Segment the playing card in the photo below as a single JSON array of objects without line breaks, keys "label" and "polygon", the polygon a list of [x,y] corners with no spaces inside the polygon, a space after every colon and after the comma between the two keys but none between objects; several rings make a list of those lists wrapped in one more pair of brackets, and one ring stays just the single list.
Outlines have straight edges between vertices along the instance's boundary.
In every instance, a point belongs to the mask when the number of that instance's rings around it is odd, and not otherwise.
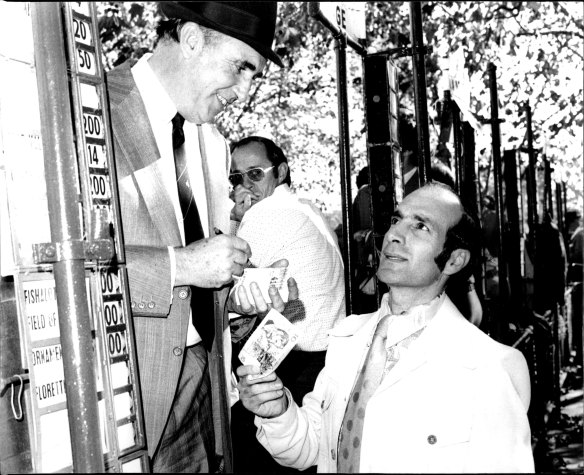
[{"label": "playing card", "polygon": [[240,287],[244,286],[251,303],[253,304],[253,298],[249,286],[253,281],[257,283],[267,304],[272,302],[268,292],[269,287],[273,285],[277,288],[284,302],[288,301],[288,288],[286,278],[287,267],[278,267],[274,268],[245,268],[242,277],[235,277],[236,282],[233,290],[238,305],[240,304],[237,292]]},{"label": "playing card", "polygon": [[251,380],[260,378],[270,374],[275,370],[295,345],[300,335],[296,327],[282,315],[278,311],[271,309],[247,341],[238,356],[241,362],[246,365],[255,365],[260,367],[261,373],[257,375],[249,376]]}]

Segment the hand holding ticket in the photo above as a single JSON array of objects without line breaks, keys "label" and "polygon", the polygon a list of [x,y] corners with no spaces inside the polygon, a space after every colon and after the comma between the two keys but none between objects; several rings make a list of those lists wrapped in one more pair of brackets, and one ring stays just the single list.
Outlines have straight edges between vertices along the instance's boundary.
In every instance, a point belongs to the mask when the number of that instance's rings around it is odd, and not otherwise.
[{"label": "hand holding ticket", "polygon": [[246,365],[254,365],[260,367],[260,374],[247,377],[251,380],[260,378],[270,374],[276,369],[296,344],[300,335],[296,327],[282,315],[274,309],[271,309],[247,341],[238,356],[241,362]]},{"label": "hand holding ticket", "polygon": [[257,283],[267,304],[271,302],[270,296],[268,290],[271,285],[274,285],[279,292],[283,302],[287,302],[288,298],[288,287],[285,279],[287,270],[287,267],[270,267],[268,268],[246,268],[241,277],[234,277],[236,282],[233,290],[238,305],[240,304],[237,292],[240,287],[244,285],[247,295],[252,295],[249,285],[253,282]]}]

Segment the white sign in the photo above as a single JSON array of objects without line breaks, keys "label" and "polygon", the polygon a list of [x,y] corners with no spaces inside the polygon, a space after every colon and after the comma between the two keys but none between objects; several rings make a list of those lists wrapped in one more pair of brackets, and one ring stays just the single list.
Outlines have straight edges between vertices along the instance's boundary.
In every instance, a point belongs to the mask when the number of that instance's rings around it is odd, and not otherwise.
[{"label": "white sign", "polygon": [[359,39],[366,39],[366,31],[365,10],[366,2],[319,2],[320,11],[327,20],[340,31],[346,31],[347,36],[357,43]]},{"label": "white sign", "polygon": [[32,343],[35,342],[59,337],[60,333],[58,319],[58,314],[54,280],[38,280],[23,282],[23,299],[25,306],[25,313]]}]

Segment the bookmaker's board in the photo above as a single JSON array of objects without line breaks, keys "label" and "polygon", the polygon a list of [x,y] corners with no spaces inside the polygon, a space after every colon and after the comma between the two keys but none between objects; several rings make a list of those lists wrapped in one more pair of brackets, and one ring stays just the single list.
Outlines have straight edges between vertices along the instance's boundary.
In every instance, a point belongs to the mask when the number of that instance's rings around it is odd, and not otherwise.
[{"label": "bookmaker's board", "polygon": [[[14,290],[14,313],[17,317],[21,351],[10,351],[7,344],[0,347],[0,402],[5,410],[8,429],[26,435],[28,446],[4,455],[3,467],[10,468],[9,457],[27,456],[30,472],[72,472],[73,468],[65,379],[59,322],[58,298],[52,264],[39,257],[39,247],[52,245],[48,212],[45,167],[59,165],[45,162],[39,109],[44,98],[38,95],[31,13],[37,5],[33,3],[0,2],[0,181],[0,268],[3,278],[3,286],[12,285]],[[77,195],[64,198],[79,200],[79,216],[87,239],[102,243],[110,240],[114,258],[100,259],[98,254],[85,261],[85,288],[91,319],[99,416],[99,430],[105,467],[108,472],[147,472],[148,463],[125,268],[108,112],[95,5],[91,2],[59,2],[61,28],[67,69],[79,179]]]}]

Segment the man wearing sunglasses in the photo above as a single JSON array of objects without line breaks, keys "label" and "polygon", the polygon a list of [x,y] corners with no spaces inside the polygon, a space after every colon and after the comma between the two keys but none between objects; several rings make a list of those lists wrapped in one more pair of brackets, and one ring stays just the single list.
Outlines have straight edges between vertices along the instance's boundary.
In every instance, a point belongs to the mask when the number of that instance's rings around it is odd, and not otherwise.
[{"label": "man wearing sunglasses", "polygon": [[[250,263],[258,267],[265,267],[279,259],[285,259],[289,262],[287,276],[295,278],[300,299],[289,303],[283,313],[301,332],[299,342],[278,368],[278,373],[290,390],[294,399],[300,404],[304,395],[311,390],[324,363],[329,331],[337,321],[345,317],[345,297],[343,263],[335,235],[318,209],[309,201],[299,198],[290,191],[290,171],[285,154],[272,140],[252,135],[232,145],[232,164],[229,178],[233,187],[232,198],[235,204],[232,210],[232,219],[240,222],[236,235],[249,243],[251,251]],[[237,404],[233,408],[232,434],[237,471],[282,471],[256,442],[252,415]],[[237,465],[248,460],[250,465]],[[239,452],[246,457],[238,457]],[[234,348],[233,355],[239,352]]]}]

